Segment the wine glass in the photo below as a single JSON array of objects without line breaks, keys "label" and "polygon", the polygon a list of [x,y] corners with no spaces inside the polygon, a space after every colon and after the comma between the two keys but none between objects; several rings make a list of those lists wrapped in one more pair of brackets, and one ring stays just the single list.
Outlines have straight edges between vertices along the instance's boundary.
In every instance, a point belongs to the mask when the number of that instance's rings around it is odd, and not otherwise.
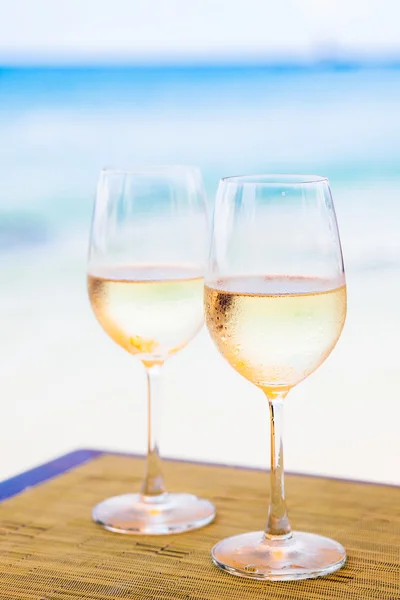
[{"label": "wine glass", "polygon": [[88,292],[94,314],[107,335],[124,349],[142,362],[146,370],[148,387],[148,446],[146,471],[140,493],[122,495],[105,500],[95,507],[92,514],[94,521],[111,531],[136,534],[164,534],[180,532],[201,527],[212,521],[215,515],[215,507],[208,501],[187,493],[168,493],[162,475],[156,428],[159,394],[159,377],[165,361],[187,345],[203,326],[203,301],[204,271],[207,224],[205,197],[201,174],[197,168],[178,166],[150,166],[131,171],[102,170],[98,183],[91,230],[88,265]]},{"label": "wine glass", "polygon": [[318,368],[332,351],[340,336],[346,318],[346,289],[343,259],[333,203],[327,179],[318,176],[290,175],[256,175],[223,178],[219,186],[214,213],[209,260],[205,278],[205,309],[206,323],[212,339],[219,351],[235,370],[263,391],[269,403],[271,423],[271,439],[270,506],[265,530],[233,536],[216,544],[211,553],[216,565],[235,575],[255,579],[280,580],[306,579],[332,573],[344,564],[346,557],[345,549],[335,541],[313,533],[292,532],[285,505],[282,435],[283,402],[290,389],[302,381]]}]

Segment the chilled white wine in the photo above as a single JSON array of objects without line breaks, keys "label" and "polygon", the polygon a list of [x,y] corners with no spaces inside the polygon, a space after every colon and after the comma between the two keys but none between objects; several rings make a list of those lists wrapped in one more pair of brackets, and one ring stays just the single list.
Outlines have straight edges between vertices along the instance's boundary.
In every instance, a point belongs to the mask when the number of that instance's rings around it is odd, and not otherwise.
[{"label": "chilled white wine", "polygon": [[196,334],[203,324],[203,294],[204,278],[194,269],[176,266],[133,266],[125,267],[106,268],[88,274],[88,291],[94,313],[106,333],[118,344],[131,353],[136,355],[146,363],[162,362],[169,356],[185,346]]},{"label": "chilled white wine", "polygon": [[346,287],[343,281],[333,283],[324,279],[300,277],[245,276],[220,279],[213,286],[205,285],[205,310],[206,322],[211,336],[220,352],[237,371],[253,383],[265,389],[289,389],[315,371],[331,352],[340,336],[346,318]]}]

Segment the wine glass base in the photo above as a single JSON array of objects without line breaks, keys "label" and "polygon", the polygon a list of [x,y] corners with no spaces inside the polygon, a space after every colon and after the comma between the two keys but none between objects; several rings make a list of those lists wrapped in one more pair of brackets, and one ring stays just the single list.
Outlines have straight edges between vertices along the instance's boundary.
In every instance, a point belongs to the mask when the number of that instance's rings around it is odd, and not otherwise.
[{"label": "wine glass base", "polygon": [[212,550],[212,559],[217,566],[236,576],[259,580],[284,581],[314,578],[330,574],[342,567],[346,559],[346,552],[342,545],[331,539],[315,534],[299,532],[293,532],[293,536],[285,542],[265,540],[263,531],[259,531],[235,536],[225,539],[215,545]]},{"label": "wine glass base", "polygon": [[140,494],[128,494],[114,497],[107,499],[95,506],[92,512],[92,517],[94,521],[108,530],[114,532],[128,534],[158,535],[178,533],[200,528],[210,523],[214,518],[216,513],[214,505],[207,500],[199,498],[193,495],[184,493],[170,493],[153,501],[144,500]]}]

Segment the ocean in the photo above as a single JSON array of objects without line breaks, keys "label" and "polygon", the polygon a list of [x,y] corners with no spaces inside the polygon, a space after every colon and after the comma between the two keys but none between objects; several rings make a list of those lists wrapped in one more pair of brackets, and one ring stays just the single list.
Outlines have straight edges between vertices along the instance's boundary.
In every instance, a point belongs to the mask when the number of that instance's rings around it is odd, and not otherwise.
[{"label": "ocean", "polygon": [[[313,377],[291,393],[299,401],[288,402],[288,460],[289,469],[400,483],[393,459],[384,463],[380,458],[400,455],[399,439],[395,423],[399,415],[397,391],[400,283],[400,67],[332,64],[295,66],[0,68],[0,238],[2,285],[1,372],[4,402],[0,406],[0,418],[7,425],[0,441],[0,448],[8,457],[0,473],[3,477],[72,448],[89,445],[136,451],[144,450],[144,383],[142,369],[101,333],[88,307],[85,279],[87,241],[97,176],[102,167],[130,167],[140,164],[196,164],[202,169],[210,208],[221,176],[261,172],[318,174],[329,177],[337,211],[348,278],[349,314],[344,334],[331,358]],[[264,407],[255,397],[255,391],[222,362],[204,332],[165,369],[166,412],[164,440],[165,454],[259,466],[267,463],[267,420],[258,432]],[[385,409],[386,423],[377,424]]]},{"label": "ocean", "polygon": [[[369,231],[367,220],[375,222],[377,209],[376,194],[379,193],[379,213],[384,218],[388,210],[393,209],[400,176],[400,119],[398,115],[400,92],[400,68],[368,68],[331,66],[327,67],[282,67],[60,68],[4,68],[0,70],[0,129],[2,133],[0,156],[2,168],[0,247],[6,251],[54,244],[81,229],[86,233],[89,223],[95,185],[99,170],[105,166],[130,166],[143,163],[164,163],[196,164],[201,167],[211,205],[220,176],[253,172],[297,172],[327,175],[330,179],[338,213],[346,236],[348,220],[358,211],[358,231],[350,232],[365,249],[368,262],[374,243],[382,261],[386,250],[392,254],[386,230],[382,240],[377,230]],[[392,218],[379,225],[391,229]]]}]

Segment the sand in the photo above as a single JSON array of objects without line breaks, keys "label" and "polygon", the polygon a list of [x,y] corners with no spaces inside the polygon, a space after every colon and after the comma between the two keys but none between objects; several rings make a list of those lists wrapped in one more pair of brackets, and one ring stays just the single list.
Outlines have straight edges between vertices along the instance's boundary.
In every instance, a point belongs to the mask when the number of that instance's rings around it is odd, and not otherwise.
[{"label": "sand", "polygon": [[[13,255],[13,268],[4,271],[1,303],[3,307],[1,379],[3,400],[0,404],[0,416],[2,424],[0,478],[6,478],[71,450],[84,447],[143,453],[146,446],[146,395],[144,370],[141,364],[108,339],[92,315],[85,288],[84,241],[78,241],[61,252],[53,253],[43,249],[32,252],[28,264],[25,255]],[[392,267],[363,272],[348,270],[349,303],[347,323],[336,349],[320,369],[290,393],[286,401],[285,432],[285,468],[290,471],[400,484],[399,388],[400,354],[398,350],[399,332],[400,270]],[[261,392],[241,377],[221,358],[204,328],[196,339],[164,366],[160,418],[160,447],[164,456],[265,468],[269,465],[269,431],[267,402]]]}]

